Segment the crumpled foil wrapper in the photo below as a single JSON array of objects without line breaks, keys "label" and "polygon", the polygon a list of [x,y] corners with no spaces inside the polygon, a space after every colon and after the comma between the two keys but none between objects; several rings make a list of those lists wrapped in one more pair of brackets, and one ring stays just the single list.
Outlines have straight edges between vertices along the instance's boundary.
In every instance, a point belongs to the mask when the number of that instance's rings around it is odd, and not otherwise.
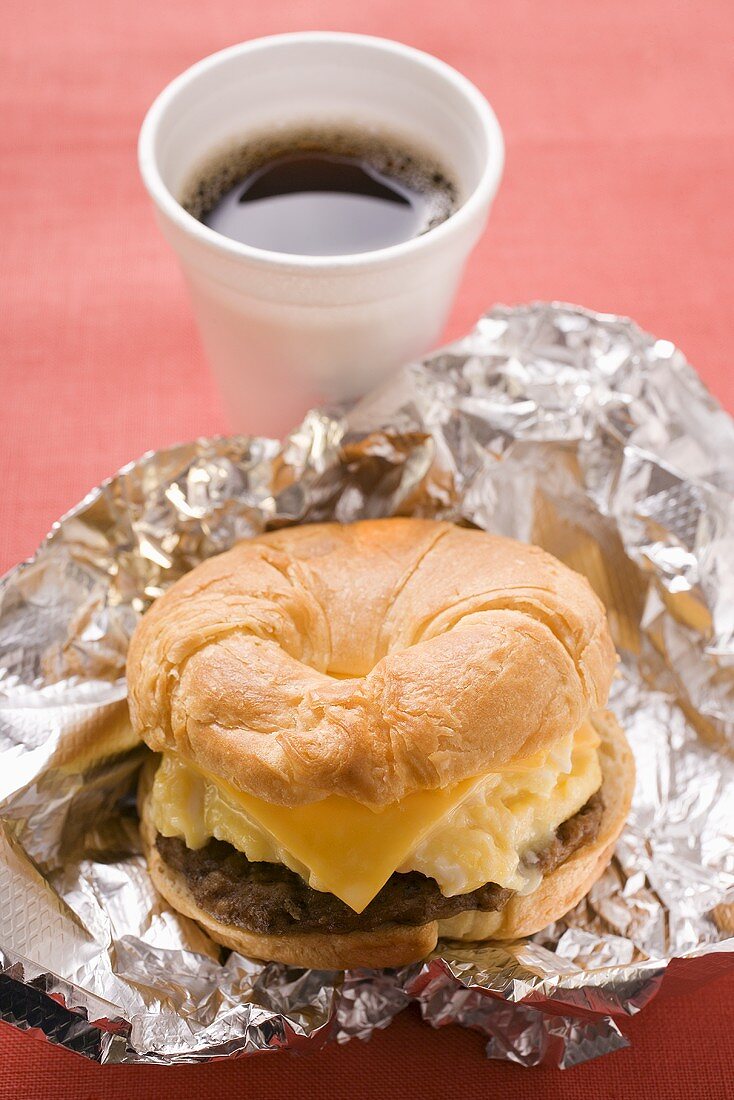
[{"label": "crumpled foil wrapper", "polygon": [[[485,1035],[489,1057],[567,1067],[626,1045],[619,1022],[642,1008],[666,982],[708,981],[734,961],[734,424],[710,396],[679,350],[624,320],[558,304],[491,310],[469,336],[395,376],[384,388],[348,408],[312,411],[283,444],[264,438],[204,439],[145,456],[107,481],[58,522],[33,559],[10,572],[0,589],[0,1018],[103,1063],[177,1063],[365,1038],[414,1001],[430,1025],[462,1024]],[[124,671],[127,642],[139,615],[178,577],[204,558],[270,526],[396,514],[444,517],[538,543],[587,576],[607,606],[622,664],[611,702],[632,743],[639,770],[633,810],[611,866],[576,910],[528,941],[498,945],[443,944],[426,962],[395,971],[317,972],[222,955],[195,924],[170,911],[152,889],[139,848],[133,791],[144,749],[134,743],[127,715]]]}]

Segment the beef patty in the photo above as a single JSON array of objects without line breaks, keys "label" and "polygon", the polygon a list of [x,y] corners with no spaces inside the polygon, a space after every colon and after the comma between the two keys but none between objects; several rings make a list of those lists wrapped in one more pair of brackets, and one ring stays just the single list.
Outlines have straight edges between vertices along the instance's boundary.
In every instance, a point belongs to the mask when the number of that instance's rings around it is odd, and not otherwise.
[{"label": "beef patty", "polygon": [[[387,924],[418,925],[454,916],[467,910],[498,911],[505,906],[514,892],[491,882],[468,893],[445,898],[435,880],[415,871],[394,874],[360,915],[333,894],[312,889],[299,875],[278,863],[252,862],[228,843],[214,839],[198,850],[188,849],[181,838],[157,835],[156,847],[169,868],[182,875],[198,905],[221,922],[260,934],[372,931]],[[603,810],[602,798],[598,792],[572,817],[562,824],[551,841],[537,856],[534,864],[546,875],[598,834]]]}]

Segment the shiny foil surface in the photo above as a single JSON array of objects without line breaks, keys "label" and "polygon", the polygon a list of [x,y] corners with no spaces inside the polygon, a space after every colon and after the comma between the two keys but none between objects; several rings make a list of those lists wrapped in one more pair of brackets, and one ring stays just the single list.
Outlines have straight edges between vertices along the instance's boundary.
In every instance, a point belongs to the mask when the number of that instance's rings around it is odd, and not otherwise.
[{"label": "shiny foil surface", "polygon": [[[365,1038],[414,1001],[431,1026],[458,1023],[480,1031],[492,1058],[568,1067],[625,1045],[624,1017],[643,1008],[663,982],[705,982],[734,962],[734,426],[672,343],[646,335],[629,321],[556,304],[493,309],[469,336],[396,376],[385,388],[348,408],[312,411],[283,444],[262,438],[203,439],[143,457],[107,481],[58,522],[34,558],[5,577],[0,597],[0,1018],[103,1063],[177,1063]],[[135,778],[145,750],[134,742],[127,715],[124,671],[127,642],[140,613],[176,579],[199,561],[271,526],[394,514],[440,516],[538,543],[587,576],[606,604],[622,662],[611,702],[632,743],[639,770],[633,810],[610,867],[576,910],[529,941],[501,945],[441,944],[434,958],[399,971],[316,972],[223,955],[196,925],[170,911],[152,889],[140,851],[134,800]]]}]

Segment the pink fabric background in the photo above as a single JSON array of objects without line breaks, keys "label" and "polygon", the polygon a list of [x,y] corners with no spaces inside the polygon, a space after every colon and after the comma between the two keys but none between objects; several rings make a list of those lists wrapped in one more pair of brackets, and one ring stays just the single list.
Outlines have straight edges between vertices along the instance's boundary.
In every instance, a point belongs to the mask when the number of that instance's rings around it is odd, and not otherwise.
[{"label": "pink fabric background", "polygon": [[[734,376],[731,371],[734,228],[734,8],[730,0],[611,0],[606,4],[577,0],[467,0],[457,5],[431,0],[302,0],[116,3],[112,0],[6,0],[0,46],[0,138],[4,156],[0,188],[0,489],[0,569],[31,553],[54,519],[104,477],[148,448],[227,428],[196,339],[176,262],[157,233],[135,166],[136,132],[149,101],[176,72],[215,49],[252,36],[294,29],[341,29],[388,35],[435,53],[466,72],[490,97],[505,130],[508,166],[487,234],[472,261],[447,333],[457,336],[491,303],[555,298],[634,316],[641,325],[681,345],[716,395],[734,411]],[[519,1096],[729,1096],[734,1058],[731,980],[702,993],[658,1001],[628,1025],[634,1049],[562,1075],[483,1063],[479,1037],[452,1029],[434,1034],[409,1014],[371,1043],[300,1059],[281,1057],[225,1066],[103,1071],[1,1028],[0,1097],[231,1096],[396,1096],[483,1095],[504,1088]]]}]

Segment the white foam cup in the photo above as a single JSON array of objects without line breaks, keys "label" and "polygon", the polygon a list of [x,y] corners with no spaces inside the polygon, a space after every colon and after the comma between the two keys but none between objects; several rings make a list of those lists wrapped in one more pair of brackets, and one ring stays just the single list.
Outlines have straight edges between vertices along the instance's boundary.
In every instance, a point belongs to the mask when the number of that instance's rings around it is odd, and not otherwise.
[{"label": "white foam cup", "polygon": [[[139,164],[163,233],[176,252],[190,291],[203,342],[236,430],[279,436],[318,400],[348,397],[366,391],[399,365],[424,353],[438,341],[468,256],[483,231],[503,167],[503,136],[493,110],[475,86],[451,67],[429,55],[389,40],[350,34],[311,32],[273,36],[242,43],[207,57],[180,75],[156,98],[144,121],[139,138]],[[458,188],[458,208],[448,219],[414,239],[375,251],[339,256],[302,256],[258,249],[220,235],[189,214],[179,201],[197,166],[226,146],[303,125],[321,125],[385,133],[434,155],[452,173]]]}]

